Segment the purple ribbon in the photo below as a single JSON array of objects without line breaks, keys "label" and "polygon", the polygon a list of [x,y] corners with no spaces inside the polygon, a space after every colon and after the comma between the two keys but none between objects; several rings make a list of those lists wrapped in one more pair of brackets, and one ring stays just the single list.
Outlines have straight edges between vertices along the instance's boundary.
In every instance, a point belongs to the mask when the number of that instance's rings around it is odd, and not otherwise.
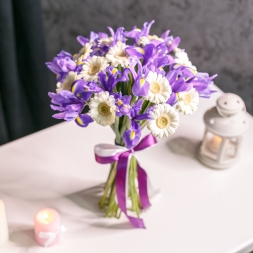
[{"label": "purple ribbon", "polygon": [[[95,158],[98,163],[103,164],[114,163],[112,162],[118,161],[116,173],[116,194],[118,202],[118,205],[123,213],[125,214],[133,226],[137,228],[145,228],[143,220],[139,218],[132,217],[127,214],[126,201],[126,186],[127,170],[129,155],[136,151],[140,151],[150,147],[156,144],[157,142],[156,138],[151,134],[149,134],[142,139],[139,144],[132,149],[128,150],[118,153],[113,156],[104,157],[100,156],[95,153]],[[148,196],[147,181],[147,174],[143,168],[139,165],[137,160],[137,170],[139,190],[140,200],[142,209],[146,209],[151,206]]]}]

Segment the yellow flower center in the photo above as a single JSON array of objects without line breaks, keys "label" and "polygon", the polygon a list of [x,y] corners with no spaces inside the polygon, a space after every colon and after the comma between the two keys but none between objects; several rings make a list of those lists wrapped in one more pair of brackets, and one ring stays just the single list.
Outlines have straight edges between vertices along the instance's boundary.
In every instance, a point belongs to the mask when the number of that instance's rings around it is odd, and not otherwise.
[{"label": "yellow flower center", "polygon": [[124,51],[119,51],[121,52],[117,52],[115,55],[115,58],[119,59],[124,58],[128,57],[127,56],[126,52]]},{"label": "yellow flower center", "polygon": [[100,68],[100,66],[98,65],[94,65],[89,69],[88,74],[90,75],[94,75],[99,72]]},{"label": "yellow flower center", "polygon": [[185,94],[183,98],[183,101],[185,105],[190,105],[190,104],[192,100],[192,98],[190,94]]},{"label": "yellow flower center", "polygon": [[111,113],[110,108],[111,107],[106,104],[108,103],[103,102],[99,104],[98,109],[99,114],[101,114],[103,116],[109,116]]},{"label": "yellow flower center", "polygon": [[167,115],[163,115],[159,117],[156,119],[156,124],[158,128],[163,129],[167,127],[170,123],[171,122],[168,116]]},{"label": "yellow flower center", "polygon": [[150,91],[155,94],[160,93],[161,93],[162,88],[160,84],[156,82],[152,82],[150,85]]}]

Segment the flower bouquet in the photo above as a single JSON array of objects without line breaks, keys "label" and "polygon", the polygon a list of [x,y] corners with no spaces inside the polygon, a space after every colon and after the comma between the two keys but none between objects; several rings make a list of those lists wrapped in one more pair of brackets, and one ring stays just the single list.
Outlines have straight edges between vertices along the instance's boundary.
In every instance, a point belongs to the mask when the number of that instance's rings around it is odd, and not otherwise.
[{"label": "flower bouquet", "polygon": [[[46,63],[47,67],[57,75],[56,93],[49,93],[52,103],[51,108],[61,112],[53,115],[54,118],[70,121],[74,120],[79,127],[86,127],[94,121],[101,126],[110,126],[115,134],[115,145],[100,144],[95,147],[95,159],[101,164],[111,163],[111,168],[99,206],[104,209],[107,217],[119,217],[122,211],[135,227],[144,227],[143,221],[139,218],[141,209],[147,209],[150,205],[147,187],[147,175],[136,159],[135,152],[142,150],[155,144],[157,138],[168,137],[175,132],[179,124],[179,112],[189,115],[196,111],[199,101],[199,97],[209,98],[214,91],[212,87],[214,76],[210,77],[207,73],[200,73],[192,64],[184,50],[179,48],[180,38],[169,35],[169,31],[164,32],[160,37],[149,34],[150,28],[154,21],[144,24],[142,29],[134,28],[130,31],[124,31],[123,27],[118,28],[115,32],[109,26],[110,36],[101,32],[97,33],[91,32],[89,39],[78,35],[77,40],[82,47],[78,54],[73,55],[62,50],[51,62]],[[141,140],[142,129],[147,127],[151,133]],[[130,206],[126,205],[130,199]],[[130,216],[129,211],[135,214]]]}]

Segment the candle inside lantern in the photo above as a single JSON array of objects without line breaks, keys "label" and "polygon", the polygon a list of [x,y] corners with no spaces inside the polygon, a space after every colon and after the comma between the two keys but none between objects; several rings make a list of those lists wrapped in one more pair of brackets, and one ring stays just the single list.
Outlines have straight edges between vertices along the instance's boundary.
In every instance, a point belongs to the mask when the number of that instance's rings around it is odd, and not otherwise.
[{"label": "candle inside lantern", "polygon": [[5,206],[3,202],[0,199],[0,247],[4,245],[8,240],[9,238],[8,228],[6,216],[5,210]]},{"label": "candle inside lantern", "polygon": [[209,148],[212,149],[210,150],[216,153],[219,151],[220,145],[222,141],[222,138],[216,135],[214,135],[209,144]]},{"label": "candle inside lantern", "polygon": [[55,244],[59,241],[60,235],[63,232],[60,220],[60,216],[57,211],[54,210],[49,208],[47,208],[40,211],[35,215],[34,219],[34,223],[35,237],[37,242],[42,246],[47,247],[51,246]]}]

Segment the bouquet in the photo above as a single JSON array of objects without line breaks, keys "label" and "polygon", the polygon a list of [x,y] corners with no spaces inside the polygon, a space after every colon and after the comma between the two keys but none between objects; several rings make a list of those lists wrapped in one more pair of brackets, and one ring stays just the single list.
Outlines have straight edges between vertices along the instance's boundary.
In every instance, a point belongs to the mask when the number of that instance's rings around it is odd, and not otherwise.
[{"label": "bouquet", "polygon": [[[110,126],[115,134],[115,145],[109,145],[101,144],[95,147],[95,158],[100,163],[111,163],[111,168],[99,206],[104,209],[107,217],[119,217],[122,211],[135,227],[144,227],[143,221],[139,218],[141,209],[147,209],[150,205],[147,188],[147,175],[136,159],[134,152],[150,147],[156,143],[156,138],[168,137],[175,132],[179,124],[179,112],[189,115],[196,111],[198,106],[200,97],[209,98],[214,91],[212,87],[214,76],[210,77],[207,73],[198,72],[196,67],[191,63],[185,50],[179,48],[180,38],[169,35],[169,31],[165,31],[160,37],[149,34],[151,26],[154,22],[144,23],[142,30],[136,27],[126,32],[122,26],[115,31],[108,26],[110,35],[102,32],[97,33],[91,32],[89,39],[78,35],[77,40],[82,46],[81,50],[73,56],[65,51],[61,51],[52,61],[46,63],[48,68],[57,75],[56,93],[49,93],[52,102],[51,109],[61,112],[53,115],[54,118],[75,121],[77,125],[84,128],[94,122],[102,126]],[[141,139],[142,129],[147,127],[151,134]],[[130,206],[127,206],[127,199],[130,200]],[[127,213],[132,210],[132,217]]]}]

